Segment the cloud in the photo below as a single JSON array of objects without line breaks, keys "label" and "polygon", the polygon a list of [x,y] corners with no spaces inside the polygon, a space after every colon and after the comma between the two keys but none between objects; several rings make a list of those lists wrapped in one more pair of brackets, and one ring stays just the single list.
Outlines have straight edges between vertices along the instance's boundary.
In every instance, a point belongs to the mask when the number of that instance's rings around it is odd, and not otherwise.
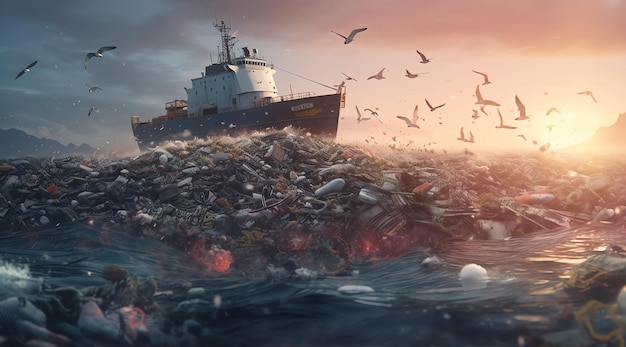
[{"label": "cloud", "polygon": [[[35,131],[41,126],[47,128],[51,137],[60,137],[76,143],[87,142],[97,137],[132,146],[129,116],[137,114],[145,118],[162,115],[164,103],[177,98],[186,98],[183,87],[217,56],[218,33],[212,25],[223,18],[238,34],[239,46],[258,45],[261,51],[284,52],[282,61],[298,67],[303,62],[290,57],[337,55],[337,61],[366,60],[375,53],[406,54],[409,59],[417,48],[440,58],[444,50],[462,60],[467,55],[567,56],[624,54],[626,50],[623,40],[626,24],[621,18],[626,11],[626,1],[544,0],[510,1],[486,0],[463,1],[401,0],[383,2],[376,0],[346,1],[327,0],[311,1],[276,0],[269,2],[254,0],[204,1],[148,0],[93,2],[77,0],[39,2],[35,12],[31,3],[18,0],[6,0],[0,15],[0,66],[4,67],[0,81],[3,108],[0,117],[14,116],[8,123]],[[362,34],[347,48],[331,30],[347,33],[358,27],[368,27],[368,31]],[[92,59],[86,72],[83,67],[85,54],[106,45],[117,45],[116,50],[106,52],[104,58]],[[313,64],[301,74],[326,78],[341,71],[321,71]],[[39,62],[31,72],[14,82],[14,75],[36,58]],[[102,87],[102,93],[89,93],[83,83]],[[87,119],[87,111],[93,105],[101,111]]]}]

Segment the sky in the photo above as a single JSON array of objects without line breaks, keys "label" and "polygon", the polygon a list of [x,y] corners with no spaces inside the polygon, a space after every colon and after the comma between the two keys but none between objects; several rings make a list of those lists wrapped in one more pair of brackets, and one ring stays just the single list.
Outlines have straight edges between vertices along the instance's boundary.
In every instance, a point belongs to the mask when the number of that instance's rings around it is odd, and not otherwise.
[{"label": "sky", "polygon": [[[319,95],[334,92],[330,87],[346,81],[348,102],[341,113],[337,142],[385,145],[397,148],[469,149],[477,151],[501,151],[533,150],[549,142],[553,150],[587,140],[598,127],[611,125],[626,108],[622,90],[626,67],[626,0],[535,0],[513,1],[485,0],[463,1],[439,0],[354,1],[234,0],[225,1],[175,0],[47,1],[5,0],[0,15],[0,100],[0,129],[17,128],[33,135],[78,145],[84,142],[98,149],[121,155],[138,154],[129,119],[134,114],[146,119],[164,114],[164,102],[186,98],[184,88],[218,57],[219,32],[212,26],[222,18],[237,32],[237,53],[244,47],[257,48],[263,57],[276,67],[275,81],[281,94],[311,91]],[[471,70],[488,74],[491,84],[480,86],[483,98],[497,101],[501,106],[486,106],[484,115],[476,103],[475,89],[484,79]],[[86,71],[83,66],[85,55],[103,46],[118,46],[115,50],[105,52],[103,58],[93,58]],[[411,116],[417,104],[420,128],[410,128],[396,116]],[[331,30],[347,35],[352,29],[368,27],[347,45]],[[529,120],[517,120],[516,94],[525,106]],[[457,141],[461,127],[476,138],[473,144]],[[498,107],[506,123],[517,129],[498,129]],[[17,73],[36,59],[39,63],[18,79],[14,79]],[[356,105],[370,121],[357,122]],[[383,80],[367,79],[385,67]],[[432,61],[422,65],[416,50],[425,54]],[[427,98],[433,105],[446,104],[431,112],[425,102]],[[414,79],[405,77],[405,71],[424,74]],[[591,91],[597,102],[578,92]],[[378,119],[370,116],[366,108],[378,111]],[[102,91],[88,92],[89,86],[101,87]],[[561,112],[545,115],[554,106]],[[359,81],[346,80],[342,72]],[[99,109],[88,117],[90,107]],[[481,117],[472,119],[473,109]]]}]

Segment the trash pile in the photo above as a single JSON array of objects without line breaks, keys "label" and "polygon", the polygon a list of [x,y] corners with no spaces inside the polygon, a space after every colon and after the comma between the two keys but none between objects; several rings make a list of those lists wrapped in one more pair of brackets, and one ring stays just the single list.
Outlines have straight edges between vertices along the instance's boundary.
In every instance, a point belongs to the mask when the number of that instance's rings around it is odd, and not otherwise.
[{"label": "trash pile", "polygon": [[[515,238],[532,232],[610,222],[623,223],[626,206],[626,178],[624,166],[612,159],[577,162],[553,152],[523,156],[483,158],[470,153],[448,154],[395,152],[382,157],[373,150],[351,145],[341,145],[292,132],[281,131],[237,139],[219,138],[203,143],[173,143],[127,159],[67,158],[28,158],[0,161],[0,233],[41,232],[70,223],[86,223],[101,227],[100,243],[111,244],[107,231],[113,227],[140,237],[152,238],[185,252],[212,273],[276,279],[307,279],[348,273],[352,262],[399,258],[418,248],[434,255],[452,240]],[[69,288],[50,289],[34,308],[29,301],[14,296],[0,302],[0,327],[15,329],[26,340],[35,339],[56,345],[70,345],[68,338],[89,345],[90,338],[129,345],[142,338],[162,342],[173,337],[166,337],[158,328],[157,284],[153,279],[132,277],[127,270],[113,266],[104,269],[107,286],[80,290]],[[616,254],[602,258],[595,257],[573,269],[571,278],[565,281],[565,288],[584,292],[593,285],[589,278],[610,278],[613,294],[626,283],[626,261]],[[54,327],[53,332],[43,327],[48,316],[72,323]],[[177,328],[197,331],[192,320]],[[0,346],[7,340],[0,334]],[[174,338],[170,344],[182,343]]]},{"label": "trash pile", "polygon": [[188,253],[212,271],[219,273],[236,272],[251,276],[264,276],[270,271],[292,277],[308,271],[322,275],[335,275],[346,271],[352,261],[360,259],[386,259],[400,257],[417,248],[435,251],[450,240],[477,239],[504,239],[543,230],[620,219],[626,203],[626,178],[621,167],[612,162],[574,163],[556,154],[481,159],[470,153],[450,154],[416,153],[412,158],[383,158],[363,148],[332,143],[291,132],[283,131],[240,139],[221,138],[205,143],[174,143],[165,148],[157,147],[134,158],[111,160],[79,157],[11,160],[0,166],[0,228],[5,232],[40,230],[78,221],[98,225],[114,225],[138,236],[151,237]]}]

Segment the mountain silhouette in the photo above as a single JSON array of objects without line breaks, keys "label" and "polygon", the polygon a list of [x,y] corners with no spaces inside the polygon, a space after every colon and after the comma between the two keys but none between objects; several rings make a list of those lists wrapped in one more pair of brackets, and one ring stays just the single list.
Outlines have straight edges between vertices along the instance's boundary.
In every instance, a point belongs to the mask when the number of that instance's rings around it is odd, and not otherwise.
[{"label": "mountain silhouette", "polygon": [[566,152],[593,152],[601,154],[622,152],[626,152],[626,113],[621,113],[615,123],[606,127],[601,127],[596,130],[589,140],[566,148]]},{"label": "mountain silhouette", "polygon": [[45,138],[40,138],[30,135],[23,131],[11,128],[12,129],[0,129],[0,158],[8,159],[13,158],[20,158],[29,156],[38,157],[64,157],[72,155],[90,156],[97,150],[86,144],[81,144],[79,147],[71,143],[66,146],[57,141]]}]

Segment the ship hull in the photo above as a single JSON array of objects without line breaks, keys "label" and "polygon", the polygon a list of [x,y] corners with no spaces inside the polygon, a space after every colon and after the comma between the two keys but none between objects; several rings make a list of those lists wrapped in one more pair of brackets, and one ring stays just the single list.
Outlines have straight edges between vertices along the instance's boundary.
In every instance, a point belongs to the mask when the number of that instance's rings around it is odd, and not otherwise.
[{"label": "ship hull", "polygon": [[339,115],[342,99],[342,94],[338,93],[272,103],[262,107],[238,110],[188,118],[175,119],[158,122],[138,122],[132,124],[133,133],[138,143],[141,152],[167,141],[181,140],[204,139],[210,136],[229,135],[233,136],[248,132],[275,129],[282,129],[289,126],[307,131],[312,134],[336,137]]}]

